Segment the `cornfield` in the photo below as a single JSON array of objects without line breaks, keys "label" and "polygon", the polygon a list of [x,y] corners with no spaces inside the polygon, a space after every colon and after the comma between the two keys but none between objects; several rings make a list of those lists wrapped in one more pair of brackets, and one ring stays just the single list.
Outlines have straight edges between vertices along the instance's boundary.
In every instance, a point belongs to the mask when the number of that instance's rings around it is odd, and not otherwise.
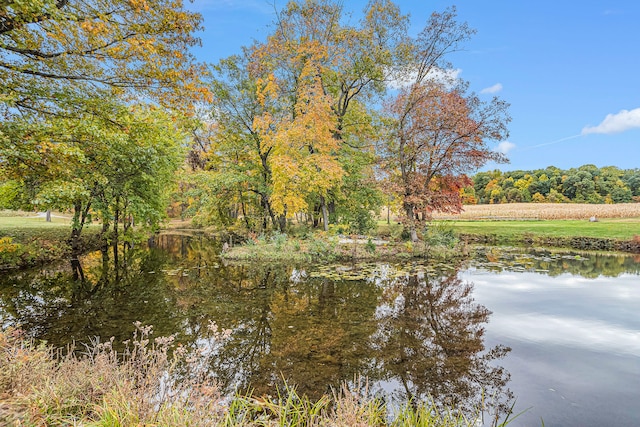
[{"label": "cornfield", "polygon": [[511,219],[515,220],[520,219],[588,219],[592,217],[601,218],[640,218],[640,203],[608,204],[572,204],[536,203],[511,203],[507,204],[465,205],[464,210],[461,214],[454,215],[448,214],[434,214],[434,219]]}]

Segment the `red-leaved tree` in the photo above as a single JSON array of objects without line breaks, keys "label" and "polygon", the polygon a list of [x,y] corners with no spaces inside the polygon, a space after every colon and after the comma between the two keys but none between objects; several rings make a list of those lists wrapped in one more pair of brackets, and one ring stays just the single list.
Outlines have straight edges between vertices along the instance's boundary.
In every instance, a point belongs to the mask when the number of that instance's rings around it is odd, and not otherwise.
[{"label": "red-leaved tree", "polygon": [[394,187],[402,202],[406,225],[413,240],[417,240],[416,224],[430,218],[431,212],[459,212],[462,208],[461,189],[471,183],[466,174],[476,170],[490,161],[506,161],[506,157],[490,148],[490,142],[504,140],[508,134],[506,126],[510,119],[507,112],[508,104],[496,98],[489,102],[482,102],[476,95],[465,95],[463,87],[451,89],[445,84],[431,80],[405,88],[386,106],[393,120],[393,127],[386,148],[386,168]]}]

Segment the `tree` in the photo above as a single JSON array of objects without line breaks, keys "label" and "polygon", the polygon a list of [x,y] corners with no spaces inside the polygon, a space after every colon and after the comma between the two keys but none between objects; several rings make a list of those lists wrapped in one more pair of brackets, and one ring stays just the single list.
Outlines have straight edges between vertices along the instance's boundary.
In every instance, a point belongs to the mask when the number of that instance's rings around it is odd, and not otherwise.
[{"label": "tree", "polygon": [[388,108],[396,123],[387,148],[387,171],[396,178],[397,188],[403,199],[403,208],[412,240],[417,240],[416,221],[427,218],[432,211],[459,212],[462,205],[460,189],[472,183],[465,174],[476,169],[490,161],[505,161],[504,157],[488,147],[486,140],[501,140],[507,136],[506,124],[509,120],[506,110],[507,104],[495,98],[489,103],[484,103],[474,96],[465,96],[460,89],[449,90],[438,82],[428,82],[401,91]]},{"label": "tree", "polygon": [[475,170],[490,160],[499,161],[505,160],[503,156],[489,149],[486,140],[501,140],[507,136],[507,104],[495,98],[489,103],[483,103],[476,96],[466,95],[464,85],[447,76],[446,69],[451,68],[445,57],[455,51],[474,33],[466,24],[456,22],[456,8],[451,8],[442,13],[433,13],[424,29],[409,45],[406,64],[397,77],[405,86],[387,103],[387,110],[393,121],[386,148],[386,172],[395,180],[398,192],[402,197],[406,224],[413,240],[417,240],[416,221],[426,219],[432,211],[459,211],[461,207],[460,189],[471,182],[464,173]]},{"label": "tree", "polygon": [[567,178],[563,180],[562,187],[562,191],[563,195],[572,200],[580,202],[585,202],[589,199],[589,195],[593,193],[595,189],[595,186],[592,174],[586,170],[579,170],[571,169]]},{"label": "tree", "polygon": [[3,2],[0,18],[0,112],[6,117],[28,113],[40,115],[87,113],[87,107],[84,102],[106,94],[139,96],[141,92],[157,100],[174,104],[187,91],[192,94],[196,91],[198,78],[203,69],[195,63],[188,49],[200,42],[191,34],[200,29],[201,15],[183,10],[182,1],[148,0],[34,0],[8,0]]},{"label": "tree", "polygon": [[[297,208],[315,213],[318,206],[326,230],[329,222],[329,205],[335,206],[339,192],[338,188],[346,177],[345,171],[339,159],[341,148],[345,143],[356,149],[373,150],[369,140],[363,146],[360,139],[349,136],[362,132],[370,121],[367,116],[371,114],[365,101],[386,91],[385,83],[390,70],[399,57],[400,48],[406,33],[406,19],[391,1],[379,0],[370,2],[364,10],[364,17],[358,26],[345,25],[342,4],[328,0],[306,0],[302,2],[291,1],[277,16],[276,29],[266,42],[257,46],[256,50],[265,80],[274,81],[272,97],[278,100],[277,114],[269,113],[269,130],[275,140],[286,145],[304,145],[306,149],[287,149],[287,153],[297,153],[294,157],[288,156],[278,163],[288,166],[286,175],[282,176],[274,168],[274,178],[280,176],[274,195],[276,200],[288,198],[287,203],[277,202],[277,211],[292,214]],[[322,167],[305,170],[304,163],[311,160]],[[353,120],[354,115],[358,116],[363,120]],[[342,185],[343,191],[350,186]]]},{"label": "tree", "polygon": [[[218,218],[225,222],[222,212],[234,204],[240,203],[247,228],[254,230],[257,225],[266,230],[269,220],[276,227],[276,218],[272,201],[273,183],[272,158],[274,149],[270,137],[270,128],[265,120],[277,111],[272,99],[268,99],[266,94],[271,91],[270,86],[274,84],[272,79],[262,79],[258,65],[254,61],[252,49],[246,48],[241,55],[237,55],[224,59],[213,68],[214,77],[211,83],[211,89],[214,95],[211,115],[217,129],[211,136],[211,147],[205,168],[211,176],[209,188],[226,197],[211,197],[210,202],[215,202],[217,206],[207,205],[205,209],[219,212]],[[252,210],[259,221],[255,224],[248,220]]]},{"label": "tree", "polygon": [[[109,224],[114,225],[114,235],[118,235],[118,225],[124,218],[125,229],[129,227],[134,216],[141,224],[153,226],[164,216],[167,192],[182,155],[180,148],[183,137],[173,118],[162,111],[143,106],[129,107],[107,99],[101,101],[103,110],[101,115],[86,115],[82,120],[53,116],[36,128],[29,122],[21,128],[15,127],[14,133],[22,132],[22,150],[1,149],[0,154],[4,160],[3,174],[31,189],[30,201],[45,209],[71,209],[74,213],[71,234],[72,249],[77,249],[83,227],[96,213],[102,221],[105,232]],[[111,116],[114,120],[105,120],[103,116]]]},{"label": "tree", "polygon": [[[364,101],[383,91],[386,68],[390,67],[402,20],[393,2],[373,1],[359,27],[344,25],[342,4],[326,0],[308,0],[303,2],[290,2],[277,15],[274,32],[265,41],[243,49],[243,53],[223,60],[215,66],[211,89],[215,96],[211,115],[216,127],[205,167],[211,175],[211,190],[222,191],[225,197],[206,207],[210,212],[222,212],[240,204],[246,227],[253,229],[257,225],[245,218],[253,213],[262,218],[261,227],[266,229],[269,222],[284,231],[288,217],[305,212],[318,225],[320,216],[325,229],[331,218],[347,220],[345,214],[354,212],[354,206],[336,208],[336,202],[350,199],[348,192],[364,187],[361,181],[372,177],[373,146],[367,138],[372,132],[370,108]],[[237,221],[239,217],[224,219],[222,215],[214,215],[224,223]],[[369,207],[359,212],[370,216]]]},{"label": "tree", "polygon": [[[162,211],[157,203],[158,189],[153,186],[164,179],[156,175],[158,164],[175,158],[173,153],[161,153],[145,143],[156,144],[167,135],[162,127],[173,128],[173,117],[144,113],[147,117],[127,113],[125,105],[137,106],[141,101],[188,111],[196,99],[208,99],[210,93],[198,83],[205,68],[195,62],[188,49],[200,42],[191,34],[200,29],[201,16],[184,10],[182,0],[87,0],[8,0],[0,3],[0,113],[4,119],[0,123],[0,156],[3,178],[19,183],[26,193],[24,199],[45,206],[72,207],[75,211],[72,241],[76,241],[94,206],[101,208],[103,220],[110,220],[106,212],[132,213],[156,223],[151,217]],[[147,119],[154,123],[152,132],[143,131]],[[157,120],[167,120],[166,124],[158,124]],[[142,181],[132,182],[146,174]],[[104,198],[104,206],[96,204]]]},{"label": "tree", "polygon": [[380,299],[388,308],[378,319],[380,332],[375,335],[372,347],[376,349],[377,359],[386,377],[394,379],[399,397],[407,401],[418,401],[428,397],[439,410],[452,406],[464,413],[472,414],[479,406],[479,401],[488,396],[495,415],[508,412],[513,396],[507,386],[510,374],[496,363],[508,354],[510,348],[499,345],[492,348],[485,348],[484,335],[484,324],[490,320],[491,311],[473,300],[473,283],[464,282],[457,276],[459,267],[454,264],[450,272],[426,273],[422,274],[406,273],[385,283],[384,293]]},{"label": "tree", "polygon": [[[295,102],[288,109],[292,112],[277,122],[273,122],[273,115],[268,115],[266,125],[260,127],[265,137],[270,137],[274,147],[273,168],[274,189],[273,193],[274,209],[282,218],[309,207],[305,198],[314,192],[321,201],[325,228],[328,224],[328,213],[325,201],[329,190],[337,185],[344,173],[337,157],[339,146],[338,141],[334,136],[336,129],[336,118],[331,109],[331,99],[324,91],[318,70],[326,54],[325,48],[315,43],[310,43],[306,46],[299,46],[297,52],[300,57],[293,60],[301,63],[294,95]],[[277,91],[273,91],[269,96],[278,97]]]}]

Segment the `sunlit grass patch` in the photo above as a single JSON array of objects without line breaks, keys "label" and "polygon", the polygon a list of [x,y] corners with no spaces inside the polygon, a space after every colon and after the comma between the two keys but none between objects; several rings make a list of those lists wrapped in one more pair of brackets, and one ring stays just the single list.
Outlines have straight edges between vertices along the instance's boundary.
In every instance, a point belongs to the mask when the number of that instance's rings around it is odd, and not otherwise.
[{"label": "sunlit grass patch", "polygon": [[[45,217],[32,214],[26,216],[24,212],[18,212],[11,216],[7,215],[11,212],[5,211],[0,217],[0,269],[19,268],[60,260],[67,257],[70,252],[69,240],[71,232],[71,219],[62,215],[55,215],[51,218],[51,222],[47,222]],[[97,223],[85,224],[82,234],[83,245],[87,247],[97,247],[100,241],[101,226]]]},{"label": "sunlit grass patch", "polygon": [[446,222],[458,233],[470,233],[493,234],[500,236],[509,236],[522,235],[528,233],[542,236],[557,237],[586,237],[620,239],[628,240],[640,234],[640,218],[634,219],[601,219],[596,222],[590,222],[586,220],[566,220],[512,221],[451,221]]}]

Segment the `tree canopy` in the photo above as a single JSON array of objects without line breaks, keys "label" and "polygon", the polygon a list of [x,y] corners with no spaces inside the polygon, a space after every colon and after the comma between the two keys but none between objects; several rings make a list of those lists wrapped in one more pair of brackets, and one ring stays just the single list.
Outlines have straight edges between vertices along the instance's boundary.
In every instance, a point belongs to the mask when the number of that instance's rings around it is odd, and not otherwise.
[{"label": "tree canopy", "polygon": [[184,10],[181,0],[114,0],[10,0],[0,2],[0,171],[3,182],[2,203],[11,207],[34,206],[41,209],[71,209],[74,213],[72,237],[78,237],[86,220],[98,215],[106,229],[111,222],[116,228],[120,218],[132,215],[152,226],[163,216],[166,208],[165,193],[181,160],[184,137],[178,126],[195,103],[210,98],[208,89],[199,83],[207,69],[196,62],[189,49],[200,42],[192,34],[201,28],[201,15]]},{"label": "tree canopy", "polygon": [[228,228],[239,227],[249,232],[286,231],[293,220],[327,230],[331,224],[343,232],[362,233],[372,229],[382,204],[398,206],[411,237],[417,238],[417,227],[435,211],[457,212],[464,203],[495,203],[525,201],[627,202],[640,198],[638,171],[588,165],[566,171],[553,167],[532,171],[474,173],[488,163],[508,160],[492,147],[508,137],[508,104],[497,97],[486,100],[469,91],[469,84],[455,76],[450,60],[476,32],[458,19],[455,7],[433,13],[416,36],[409,31],[409,18],[390,0],[371,0],[355,19],[335,0],[292,0],[276,12],[271,33],[235,54],[207,67],[196,62],[189,49],[200,42],[193,34],[201,28],[201,16],[185,10],[181,0],[6,0],[0,10],[0,201],[3,206],[69,209],[75,213],[74,232],[78,236],[85,221],[99,217],[105,229],[131,226],[132,218],[154,226],[164,214],[171,190],[173,211]]},{"label": "tree canopy", "polygon": [[462,193],[465,203],[471,204],[482,203],[540,202],[620,203],[640,201],[640,170],[636,169],[623,170],[613,166],[608,166],[599,168],[594,165],[584,165],[579,167],[565,170],[552,166],[543,169],[507,171],[503,172],[497,170],[477,173],[473,178],[473,185],[464,189]]},{"label": "tree canopy", "polygon": [[192,34],[200,28],[201,16],[184,10],[180,0],[89,0],[10,0],[2,2],[0,16],[0,111],[5,118],[27,113],[67,115],[91,109],[83,103],[108,94],[132,97],[149,96],[164,103],[185,101],[185,91],[190,90],[191,98],[203,68],[197,65],[188,49],[200,42]]},{"label": "tree canopy", "polygon": [[460,49],[473,32],[465,23],[457,23],[455,8],[433,14],[417,37],[408,34],[409,20],[392,1],[376,0],[366,6],[358,22],[346,14],[341,3],[329,0],[290,1],[276,16],[272,33],[263,41],[259,41],[215,65],[210,87],[214,97],[210,118],[217,131],[209,133],[207,160],[202,164],[205,175],[198,174],[209,189],[225,197],[206,197],[209,205],[200,211],[217,212],[215,217],[225,225],[242,222],[253,231],[273,227],[285,231],[289,217],[327,228],[331,222],[351,231],[365,231],[374,225],[373,218],[383,202],[383,184],[386,193],[402,201],[403,211],[412,222],[433,210],[459,210],[461,202],[458,190],[467,182],[466,175],[491,160],[503,160],[489,145],[506,137],[507,105],[498,99],[486,103],[467,91],[465,83],[453,78],[447,81],[435,77],[448,74],[448,55]]}]

